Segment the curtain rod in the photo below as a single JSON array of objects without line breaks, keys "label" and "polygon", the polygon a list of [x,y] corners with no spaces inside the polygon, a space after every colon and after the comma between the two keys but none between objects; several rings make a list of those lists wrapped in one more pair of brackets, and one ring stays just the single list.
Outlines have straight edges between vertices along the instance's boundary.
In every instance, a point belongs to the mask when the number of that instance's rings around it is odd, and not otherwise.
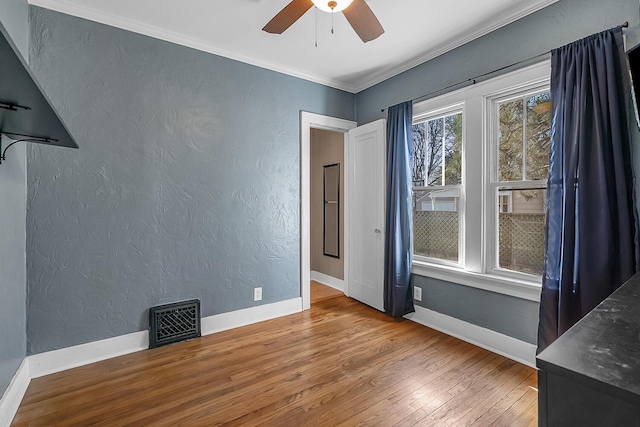
[{"label": "curtain rod", "polygon": [[[413,99],[410,101],[417,102],[427,99],[433,95],[439,92],[446,91],[460,85],[468,83],[474,84],[478,83],[478,79],[488,76],[497,72],[505,70],[524,63],[531,62],[548,55],[551,53],[551,50],[541,54],[518,61],[513,63],[488,72],[479,75],[450,85],[440,89],[433,91],[421,96]],[[628,28],[629,26],[628,20],[619,26],[622,28]],[[380,112],[384,112],[387,109],[383,108]]]}]

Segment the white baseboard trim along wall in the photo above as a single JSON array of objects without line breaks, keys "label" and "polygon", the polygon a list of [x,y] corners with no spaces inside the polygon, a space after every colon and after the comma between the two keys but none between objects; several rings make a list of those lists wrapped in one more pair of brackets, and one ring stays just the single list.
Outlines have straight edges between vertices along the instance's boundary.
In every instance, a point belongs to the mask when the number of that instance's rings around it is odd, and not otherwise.
[{"label": "white baseboard trim along wall", "polygon": [[22,362],[20,366],[0,400],[0,427],[9,426],[18,410],[20,404],[30,382],[29,369],[29,361],[26,357]]},{"label": "white baseboard trim along wall", "polygon": [[46,352],[28,356],[30,368],[29,372],[32,379],[69,369],[128,354],[148,348],[149,342],[148,331],[141,331],[129,334]]},{"label": "white baseboard trim along wall", "polygon": [[310,279],[312,280],[346,293],[345,283],[344,280],[340,279],[315,271],[310,271]]},{"label": "white baseboard trim along wall", "polygon": [[296,298],[274,303],[253,307],[203,318],[201,326],[202,330],[202,335],[207,335],[231,329],[276,318],[296,313],[301,312],[302,302],[302,298]]},{"label": "white baseboard trim along wall", "polygon": [[[123,355],[147,349],[149,345],[149,338],[148,331],[141,331],[125,335],[28,356],[24,360],[0,401],[0,427],[9,426],[15,415],[31,379]],[[202,318],[201,325],[201,334],[206,335],[300,312],[303,300],[299,297],[279,302],[258,306]]]},{"label": "white baseboard trim along wall", "polygon": [[535,364],[536,346],[509,336],[482,327],[471,323],[427,309],[419,306],[415,306],[415,312],[405,316],[407,318],[418,323],[486,349],[528,366],[535,368]]},{"label": "white baseboard trim along wall", "polygon": [[[142,331],[107,339],[28,356],[30,367],[30,378],[36,378],[57,372],[146,349],[149,345],[148,331]],[[262,305],[201,318],[201,334],[206,335],[255,323],[295,313],[300,312],[302,303],[300,297],[275,303]]]}]

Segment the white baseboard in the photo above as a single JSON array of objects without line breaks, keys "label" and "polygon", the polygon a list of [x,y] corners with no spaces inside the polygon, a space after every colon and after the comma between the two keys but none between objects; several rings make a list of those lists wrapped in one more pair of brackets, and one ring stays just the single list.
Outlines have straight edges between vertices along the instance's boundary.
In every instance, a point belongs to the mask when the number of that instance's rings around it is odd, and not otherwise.
[{"label": "white baseboard", "polygon": [[243,326],[276,318],[300,312],[302,311],[302,298],[299,297],[279,302],[257,306],[221,314],[210,316],[202,319],[201,329],[202,335],[206,335]]},{"label": "white baseboard", "polygon": [[[28,356],[30,378],[35,378],[73,368],[146,349],[149,345],[148,330],[138,332],[56,350]],[[292,299],[211,316],[203,318],[201,322],[201,329],[202,335],[210,334],[299,312],[302,308],[302,301],[300,297]]]},{"label": "white baseboard", "polygon": [[148,348],[149,341],[148,336],[148,331],[141,331],[129,334],[46,352],[28,356],[30,363],[30,375],[32,379],[69,369],[112,358],[142,350]]},{"label": "white baseboard", "polygon": [[535,364],[536,346],[509,336],[466,322],[462,320],[439,313],[419,306],[415,306],[415,312],[404,317],[423,325],[460,339],[506,357],[513,360],[531,367],[536,368]]},{"label": "white baseboard", "polygon": [[13,419],[25,394],[30,381],[29,370],[29,361],[26,357],[22,362],[16,373],[12,379],[8,387],[0,400],[0,426],[9,426]]},{"label": "white baseboard", "polygon": [[340,279],[315,271],[311,271],[310,275],[310,279],[312,280],[346,293],[346,289],[344,280]]}]

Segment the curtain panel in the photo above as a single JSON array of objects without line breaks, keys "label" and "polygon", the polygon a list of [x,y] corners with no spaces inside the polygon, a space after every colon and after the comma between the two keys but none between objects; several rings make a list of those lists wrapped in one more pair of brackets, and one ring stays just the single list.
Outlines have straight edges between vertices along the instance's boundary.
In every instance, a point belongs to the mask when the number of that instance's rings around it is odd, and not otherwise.
[{"label": "curtain panel", "polygon": [[384,294],[384,304],[385,312],[392,317],[399,318],[414,311],[411,281],[413,227],[412,220],[412,179],[411,175],[412,147],[412,102],[409,101],[389,108],[387,119],[387,157],[385,243]]},{"label": "curtain panel", "polygon": [[621,28],[616,28],[589,37],[552,51],[551,97],[553,108],[545,250],[545,272],[543,278],[538,336],[538,353],[544,349],[633,275],[636,270],[636,216],[633,192],[630,145],[625,103],[628,90],[628,74],[623,46]]}]

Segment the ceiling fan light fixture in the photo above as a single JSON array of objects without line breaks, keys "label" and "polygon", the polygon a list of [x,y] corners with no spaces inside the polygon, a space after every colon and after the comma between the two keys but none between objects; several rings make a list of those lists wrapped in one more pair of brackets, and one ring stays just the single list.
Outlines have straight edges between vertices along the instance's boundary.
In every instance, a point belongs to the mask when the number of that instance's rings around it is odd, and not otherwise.
[{"label": "ceiling fan light fixture", "polygon": [[325,12],[338,12],[342,11],[348,7],[354,0],[311,0],[317,8]]}]

